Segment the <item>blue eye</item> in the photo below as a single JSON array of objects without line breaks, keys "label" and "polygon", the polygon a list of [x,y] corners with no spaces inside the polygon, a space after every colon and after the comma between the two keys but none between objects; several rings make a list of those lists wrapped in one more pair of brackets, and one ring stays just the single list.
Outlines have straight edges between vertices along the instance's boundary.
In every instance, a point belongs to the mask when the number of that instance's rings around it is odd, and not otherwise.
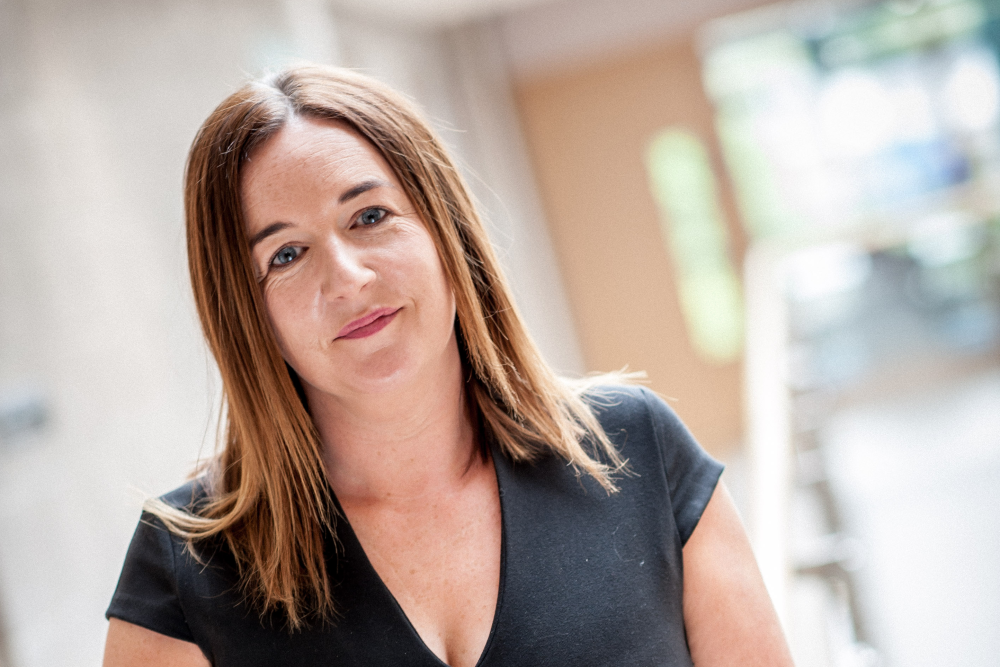
[{"label": "blue eye", "polygon": [[272,266],[283,266],[288,264],[295,260],[300,255],[302,251],[301,247],[290,246],[281,249],[276,253],[271,262]]},{"label": "blue eye", "polygon": [[376,207],[374,208],[367,209],[360,214],[358,220],[359,224],[363,226],[373,225],[383,220],[387,213],[386,209]]}]

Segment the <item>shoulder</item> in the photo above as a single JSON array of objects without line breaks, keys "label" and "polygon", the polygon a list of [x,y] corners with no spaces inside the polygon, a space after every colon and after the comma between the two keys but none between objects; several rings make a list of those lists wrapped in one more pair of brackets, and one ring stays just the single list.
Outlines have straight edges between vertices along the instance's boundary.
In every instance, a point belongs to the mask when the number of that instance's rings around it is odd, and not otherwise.
[{"label": "shoulder", "polygon": [[[209,497],[205,480],[199,477],[191,480],[172,490],[154,499],[146,500],[133,541],[133,547],[137,541],[150,545],[157,544],[162,558],[168,554],[173,558],[175,549],[184,547],[188,541],[170,529],[170,515],[178,510],[182,513],[196,514],[198,509]],[[169,517],[165,522],[164,516]]]},{"label": "shoulder", "polygon": [[139,530],[154,531],[160,543],[174,554],[176,568],[193,567],[200,569],[209,561],[215,561],[227,552],[225,539],[215,535],[193,537],[185,531],[197,522],[199,516],[205,516],[203,511],[212,498],[212,486],[208,477],[203,475],[190,480],[169,492],[146,502],[141,516]]},{"label": "shoulder", "polygon": [[158,500],[173,508],[195,513],[200,506],[209,499],[210,492],[207,477],[199,476],[163,495],[159,496]]},{"label": "shoulder", "polygon": [[583,397],[597,419],[606,436],[622,457],[628,461],[627,468],[641,475],[664,469],[665,449],[675,448],[679,435],[687,433],[678,417],[666,402],[646,387],[631,385],[601,385],[589,389]]},{"label": "shoulder", "polygon": [[666,401],[647,388],[640,386],[599,386],[588,392],[585,397],[608,436],[617,446],[626,448],[623,453],[630,457],[629,449],[634,452],[638,441],[656,445],[665,465],[669,470],[675,463],[714,462]]},{"label": "shoulder", "polygon": [[[117,618],[167,636],[186,641],[193,641],[193,636],[185,618],[176,566],[183,549],[183,540],[169,530],[166,524],[157,514],[159,508],[153,503],[147,502],[131,540],[117,586],[106,614],[107,618]],[[197,484],[192,481],[157,499],[161,505],[183,510],[198,497]]]},{"label": "shoulder", "polygon": [[237,573],[234,563],[210,541],[199,541],[196,555],[188,540],[168,527],[171,512],[197,513],[200,504],[210,498],[205,478],[196,478],[167,493],[147,502],[129,546],[118,584],[106,614],[108,618],[115,617],[170,637],[191,642],[196,641],[195,633],[188,623],[188,608],[202,599],[218,600],[235,584]]},{"label": "shoulder", "polygon": [[665,401],[646,387],[633,385],[601,385],[588,390],[584,397],[609,437],[616,441],[615,434],[621,432],[645,432],[653,439],[660,441],[673,435],[677,429],[686,430],[677,415]]},{"label": "shoulder", "polygon": [[601,386],[588,393],[586,397],[607,435],[627,461],[630,470],[647,479],[651,474],[665,478],[671,505],[682,544],[688,539],[713,493],[724,467],[703,449],[670,406],[656,394],[645,387],[629,386]]},{"label": "shoulder", "polygon": [[[204,478],[199,477],[191,480],[163,495],[148,500],[144,505],[130,548],[130,558],[133,554],[148,566],[154,564],[172,570],[193,560],[187,556],[194,555],[194,545],[177,526],[176,521],[190,515],[197,515],[200,508],[209,498],[208,486]],[[216,546],[213,540],[202,540],[198,544],[198,552],[209,553],[210,548]],[[202,559],[195,556],[194,561],[198,562]]]}]

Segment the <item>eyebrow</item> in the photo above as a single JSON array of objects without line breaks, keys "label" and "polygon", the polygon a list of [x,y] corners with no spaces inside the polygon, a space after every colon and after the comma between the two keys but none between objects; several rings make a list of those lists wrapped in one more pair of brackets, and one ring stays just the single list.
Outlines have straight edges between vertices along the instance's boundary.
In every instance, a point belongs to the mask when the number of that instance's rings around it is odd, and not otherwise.
[{"label": "eyebrow", "polygon": [[[338,199],[339,204],[345,203],[371,190],[382,187],[392,187],[391,183],[378,179],[370,179],[357,184],[340,195]],[[293,225],[287,222],[275,222],[256,233],[250,240],[251,249],[266,238]]]},{"label": "eyebrow", "polygon": [[380,187],[391,187],[391,184],[383,180],[377,179],[371,179],[362,182],[342,193],[337,202],[342,204],[361,195],[361,194]]},{"label": "eyebrow", "polygon": [[266,238],[282,230],[292,226],[292,224],[287,222],[276,222],[266,227],[255,234],[250,241],[251,249]]}]

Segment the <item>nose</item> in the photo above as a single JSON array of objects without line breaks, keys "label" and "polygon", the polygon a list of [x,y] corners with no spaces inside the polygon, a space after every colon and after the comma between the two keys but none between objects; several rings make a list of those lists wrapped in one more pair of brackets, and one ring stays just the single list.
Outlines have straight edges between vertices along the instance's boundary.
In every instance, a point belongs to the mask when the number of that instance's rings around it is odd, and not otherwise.
[{"label": "nose", "polygon": [[344,299],[357,295],[376,278],[376,273],[370,265],[368,254],[365,249],[340,238],[332,237],[325,243],[325,266],[322,293],[327,299]]}]

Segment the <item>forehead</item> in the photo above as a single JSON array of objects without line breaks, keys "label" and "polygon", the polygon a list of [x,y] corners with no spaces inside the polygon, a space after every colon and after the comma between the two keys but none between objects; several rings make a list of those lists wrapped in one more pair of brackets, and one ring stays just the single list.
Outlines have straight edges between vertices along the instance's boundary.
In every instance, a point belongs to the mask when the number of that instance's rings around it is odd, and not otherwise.
[{"label": "forehead", "polygon": [[334,196],[362,180],[377,178],[398,186],[397,180],[388,164],[378,150],[351,127],[342,122],[293,116],[277,133],[254,151],[248,158],[241,175],[241,195],[248,215],[271,203],[279,204],[290,197],[298,199],[308,192],[327,193]]}]

